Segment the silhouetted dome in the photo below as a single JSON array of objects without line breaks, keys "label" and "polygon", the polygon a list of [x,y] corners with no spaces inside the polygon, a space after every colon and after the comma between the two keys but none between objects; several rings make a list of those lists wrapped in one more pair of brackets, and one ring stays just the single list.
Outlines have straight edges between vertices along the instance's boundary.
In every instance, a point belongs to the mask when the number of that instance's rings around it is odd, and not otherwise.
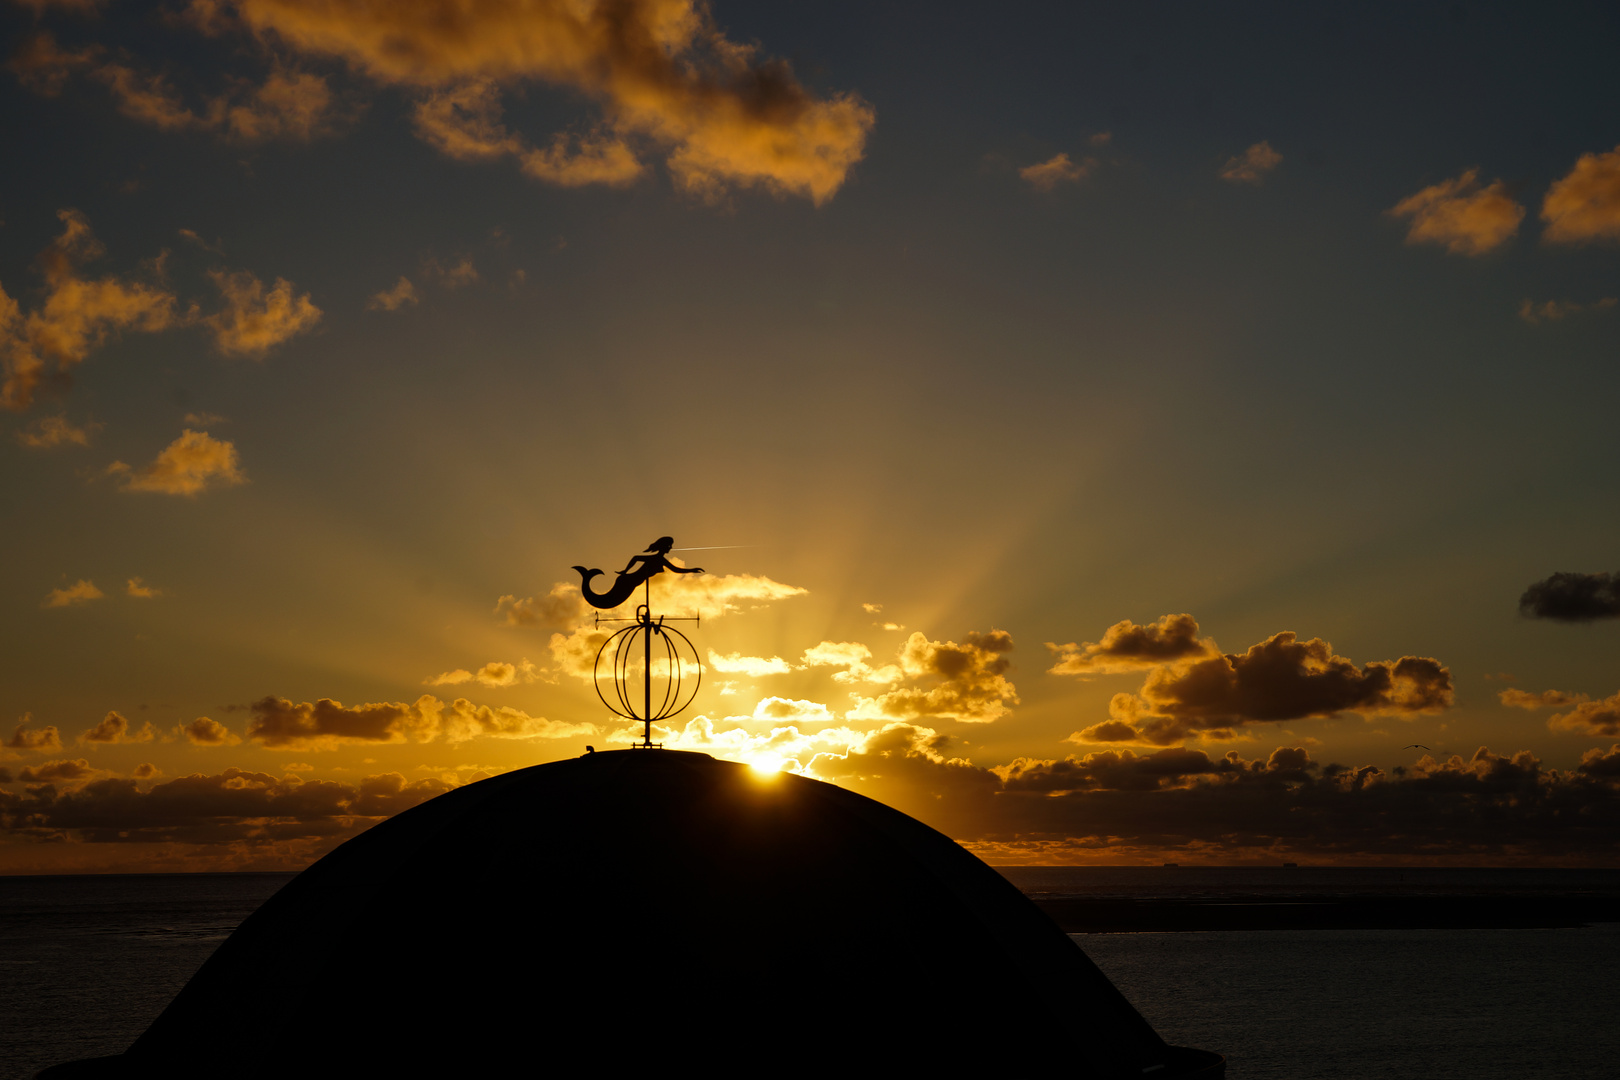
[{"label": "silhouetted dome", "polygon": [[700,754],[648,750],[598,753],[517,771],[457,789],[374,827],[305,870],[241,925],[124,1056],[49,1069],[48,1075],[290,1076],[489,1075],[514,1070],[612,1076],[678,1068],[704,1075],[1058,1076],[1124,1078],[1220,1075],[1217,1055],[1168,1047],[1071,940],[1005,879],[949,839],[894,809],[832,785],[790,775],[768,776]]}]

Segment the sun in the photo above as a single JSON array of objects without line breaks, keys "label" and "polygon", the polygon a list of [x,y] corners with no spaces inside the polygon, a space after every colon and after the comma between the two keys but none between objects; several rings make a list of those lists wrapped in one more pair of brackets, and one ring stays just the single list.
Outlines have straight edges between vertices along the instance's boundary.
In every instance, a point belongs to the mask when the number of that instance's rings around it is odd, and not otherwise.
[{"label": "sun", "polygon": [[771,775],[781,772],[784,766],[784,760],[776,754],[767,753],[756,756],[749,761],[749,768],[762,775]]}]

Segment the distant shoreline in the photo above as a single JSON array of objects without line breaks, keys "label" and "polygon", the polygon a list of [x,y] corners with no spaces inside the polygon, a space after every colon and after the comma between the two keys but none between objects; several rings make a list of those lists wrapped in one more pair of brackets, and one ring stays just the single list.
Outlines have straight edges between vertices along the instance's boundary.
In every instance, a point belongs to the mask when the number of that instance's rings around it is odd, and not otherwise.
[{"label": "distant shoreline", "polygon": [[1550,929],[1583,927],[1596,923],[1620,923],[1620,898],[1583,896],[1555,897],[1450,896],[1446,897],[1365,897],[1223,898],[1218,900],[1051,898],[1031,897],[1067,934],[1110,933],[1309,930],[1472,929]]}]

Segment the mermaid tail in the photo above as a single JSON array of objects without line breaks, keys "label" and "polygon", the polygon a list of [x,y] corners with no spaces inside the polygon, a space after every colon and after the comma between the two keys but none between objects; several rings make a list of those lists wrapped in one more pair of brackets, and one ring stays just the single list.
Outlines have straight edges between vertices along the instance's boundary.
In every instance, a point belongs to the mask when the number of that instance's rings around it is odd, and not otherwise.
[{"label": "mermaid tail", "polygon": [[591,584],[593,578],[604,573],[599,569],[589,569],[577,565],[571,568],[580,573],[582,579],[581,592],[588,603],[599,609],[610,609],[619,607],[632,597],[635,591],[639,587],[652,575],[640,573],[620,573],[611,588],[601,594],[593,591]]}]

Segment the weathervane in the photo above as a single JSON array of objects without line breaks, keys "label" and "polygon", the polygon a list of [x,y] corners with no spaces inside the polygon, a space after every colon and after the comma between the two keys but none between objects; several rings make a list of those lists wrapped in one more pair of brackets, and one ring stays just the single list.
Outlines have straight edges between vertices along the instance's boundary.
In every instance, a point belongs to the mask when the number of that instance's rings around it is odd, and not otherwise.
[{"label": "weathervane", "polygon": [[[581,595],[596,609],[614,609],[628,601],[638,587],[645,587],[644,602],[637,606],[634,619],[603,619],[598,613],[595,624],[629,622],[607,639],[597,652],[592,677],[599,697],[613,714],[644,724],[643,741],[631,744],[637,748],[656,748],[650,737],[652,723],[672,717],[690,705],[701,682],[701,666],[691,640],[666,622],[699,620],[695,618],[653,617],[650,606],[650,579],[666,570],[684,574],[703,572],[702,568],[673,566],[666,557],[673,548],[673,539],[665,535],[652,543],[644,553],[632,557],[606,592],[593,592],[591,581],[604,571],[576,565],[572,568],[581,574]],[[642,634],[642,691],[639,711],[630,684],[631,653],[635,634]],[[664,688],[656,709],[653,695],[655,638],[659,641]],[[604,657],[610,657],[610,675],[616,698],[610,701],[603,691],[601,668]],[[687,667],[696,675],[686,678]]]}]

